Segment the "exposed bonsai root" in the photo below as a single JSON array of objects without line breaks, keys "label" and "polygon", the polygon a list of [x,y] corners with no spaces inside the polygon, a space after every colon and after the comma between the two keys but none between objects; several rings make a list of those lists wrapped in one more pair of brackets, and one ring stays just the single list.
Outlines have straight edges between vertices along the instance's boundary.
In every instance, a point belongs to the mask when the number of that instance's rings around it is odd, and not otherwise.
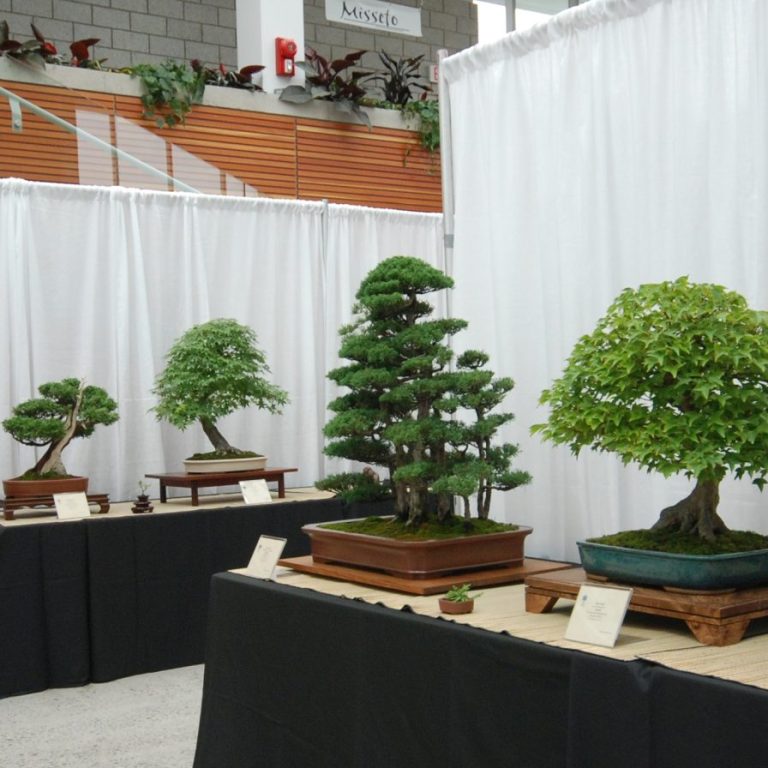
[{"label": "exposed bonsai root", "polygon": [[728,528],[718,514],[717,507],[719,500],[719,483],[715,481],[697,481],[695,488],[688,497],[669,507],[662,510],[658,521],[652,526],[653,530],[668,528],[676,529],[681,533],[689,533],[697,535],[710,542],[715,541],[717,535],[726,532]]}]

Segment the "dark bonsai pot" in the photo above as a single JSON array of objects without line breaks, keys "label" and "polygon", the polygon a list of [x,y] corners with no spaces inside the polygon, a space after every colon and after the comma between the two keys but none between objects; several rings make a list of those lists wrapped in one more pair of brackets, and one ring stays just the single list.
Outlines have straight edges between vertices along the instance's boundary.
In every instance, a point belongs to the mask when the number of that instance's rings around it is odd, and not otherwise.
[{"label": "dark bonsai pot", "polygon": [[87,492],[88,486],[88,478],[80,476],[63,476],[50,478],[25,480],[20,478],[7,479],[2,482],[5,497],[22,498],[37,496],[45,496],[59,493],[76,492]]},{"label": "dark bonsai pot", "polygon": [[132,511],[134,514],[145,513],[153,512],[153,505],[150,503],[148,495],[144,494],[140,494],[132,507]]}]

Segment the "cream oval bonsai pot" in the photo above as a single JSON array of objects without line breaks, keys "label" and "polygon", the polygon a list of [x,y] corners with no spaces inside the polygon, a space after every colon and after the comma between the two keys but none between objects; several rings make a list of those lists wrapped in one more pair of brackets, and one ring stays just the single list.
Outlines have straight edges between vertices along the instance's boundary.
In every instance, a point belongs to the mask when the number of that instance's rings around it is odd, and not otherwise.
[{"label": "cream oval bonsai pot", "polygon": [[197,421],[215,450],[186,458],[184,463],[186,472],[211,472],[240,471],[265,468],[267,459],[263,454],[242,450],[231,445],[217,427],[218,420],[244,407],[253,406],[278,414],[288,401],[288,394],[265,378],[269,370],[264,352],[257,346],[256,334],[252,329],[232,319],[218,318],[190,328],[173,344],[166,357],[166,368],[157,378],[153,392],[158,398],[158,403],[153,409],[158,420],[164,420],[183,430]]},{"label": "cream oval bonsai pot", "polygon": [[563,374],[540,398],[551,410],[547,421],[532,428],[550,442],[568,445],[576,455],[584,447],[616,453],[625,462],[669,476],[680,472],[695,482],[690,495],[662,511],[650,531],[625,532],[588,541],[580,546],[584,565],[589,573],[614,579],[686,589],[717,589],[768,583],[768,538],[756,533],[730,531],[718,512],[720,483],[729,471],[739,478],[747,476],[762,490],[768,471],[768,375],[768,314],[750,309],[742,296],[719,285],[693,283],[683,278],[622,291],[591,335],[583,336],[574,347]]}]

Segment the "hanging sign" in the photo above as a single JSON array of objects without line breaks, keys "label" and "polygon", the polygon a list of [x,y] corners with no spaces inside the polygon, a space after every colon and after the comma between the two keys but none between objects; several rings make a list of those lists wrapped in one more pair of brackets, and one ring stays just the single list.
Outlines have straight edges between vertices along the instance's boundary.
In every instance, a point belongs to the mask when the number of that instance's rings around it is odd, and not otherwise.
[{"label": "hanging sign", "polygon": [[326,17],[329,21],[363,27],[373,30],[418,37],[422,36],[421,23],[421,9],[372,0],[325,0]]}]

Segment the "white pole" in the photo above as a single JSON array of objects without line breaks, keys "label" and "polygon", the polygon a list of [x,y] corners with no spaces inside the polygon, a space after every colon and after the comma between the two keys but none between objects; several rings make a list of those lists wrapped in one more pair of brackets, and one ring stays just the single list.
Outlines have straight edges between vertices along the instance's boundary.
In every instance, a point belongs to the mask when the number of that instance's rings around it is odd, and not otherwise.
[{"label": "white pole", "polygon": [[[443,63],[448,54],[448,50],[442,49],[438,51],[438,84],[439,106],[441,166],[443,211],[443,222],[445,257],[445,272],[452,277],[453,271],[454,206],[453,171],[449,89],[446,81]],[[450,290],[449,292],[447,312],[451,316]]]}]

